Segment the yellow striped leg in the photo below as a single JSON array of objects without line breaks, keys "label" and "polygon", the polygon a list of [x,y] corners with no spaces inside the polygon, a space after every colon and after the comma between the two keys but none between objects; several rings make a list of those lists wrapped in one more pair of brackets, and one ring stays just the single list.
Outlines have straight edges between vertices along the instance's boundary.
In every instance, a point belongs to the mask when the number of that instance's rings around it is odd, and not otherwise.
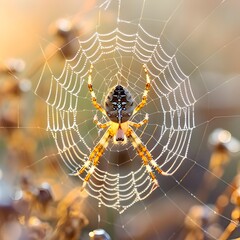
[{"label": "yellow striped leg", "polygon": [[103,136],[99,142],[94,148],[91,153],[90,152],[89,158],[78,172],[73,175],[77,176],[83,173],[86,169],[86,168],[90,168],[89,169],[85,178],[82,186],[82,190],[84,189],[92,174],[94,173],[95,169],[99,162],[100,157],[103,155],[104,151],[108,145],[108,142],[113,136],[112,130],[109,128]]},{"label": "yellow striped leg", "polygon": [[148,72],[148,71],[145,65],[143,65],[146,77],[146,83],[144,92],[142,97],[142,101],[137,105],[133,112],[134,115],[137,111],[138,111],[145,106],[147,100],[147,96],[150,88],[150,78]]},{"label": "yellow striped leg", "polygon": [[138,128],[142,126],[148,122],[148,114],[146,114],[144,119],[138,123],[132,122],[130,121],[128,122],[130,126],[132,126],[136,128]]},{"label": "yellow striped leg", "polygon": [[98,103],[97,102],[96,96],[94,90],[93,92],[92,81],[92,72],[93,66],[92,64],[89,71],[88,82],[88,88],[91,94],[91,99],[94,107],[99,110],[104,114],[106,115],[106,112],[100,104]]},{"label": "yellow striped leg", "polygon": [[158,173],[164,175],[168,175],[167,173],[163,171],[153,159],[151,154],[148,150],[143,144],[139,137],[137,136],[133,130],[130,127],[126,135],[131,141],[133,146],[136,150],[138,154],[142,159],[144,165],[152,180],[155,185],[159,186],[158,182],[155,175],[152,171],[151,165],[155,168]]},{"label": "yellow striped leg", "polygon": [[102,123],[98,121],[97,115],[95,115],[93,121],[99,128],[103,128],[103,129],[108,127],[112,124],[111,123],[110,121],[105,123]]}]

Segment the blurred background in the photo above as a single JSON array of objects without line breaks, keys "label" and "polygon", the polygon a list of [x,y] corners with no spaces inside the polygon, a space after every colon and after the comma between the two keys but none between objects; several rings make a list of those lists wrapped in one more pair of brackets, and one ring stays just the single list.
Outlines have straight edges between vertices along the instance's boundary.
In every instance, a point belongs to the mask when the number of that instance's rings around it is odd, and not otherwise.
[{"label": "blurred background", "polygon": [[[185,0],[181,1],[149,0],[139,2],[82,0],[58,1],[1,0],[0,5],[0,166],[0,239],[90,239],[88,232],[98,228],[103,228],[109,233],[112,239],[154,239],[200,239],[233,239],[240,236],[240,232],[238,228],[240,212],[239,168],[240,134],[239,130],[240,110],[240,64],[240,2],[236,0],[226,1],[198,1]],[[196,124],[189,148],[189,156],[175,175],[168,178],[161,178],[161,191],[154,192],[148,199],[135,205],[119,216],[115,210],[103,207],[97,208],[97,201],[79,191],[80,182],[69,175],[60,158],[57,149],[50,133],[46,131],[47,122],[46,103],[39,93],[34,93],[40,78],[46,55],[54,55],[60,47],[66,56],[74,55],[77,50],[73,44],[68,48],[62,47],[75,37],[96,29],[100,23],[99,12],[105,16],[104,22],[106,29],[115,23],[118,15],[125,21],[134,22],[140,19],[140,23],[152,33],[161,34],[167,43],[165,51],[171,55],[175,54],[179,64],[184,73],[189,76],[196,101],[195,108],[195,120]],[[122,4],[119,12],[118,3]]]}]

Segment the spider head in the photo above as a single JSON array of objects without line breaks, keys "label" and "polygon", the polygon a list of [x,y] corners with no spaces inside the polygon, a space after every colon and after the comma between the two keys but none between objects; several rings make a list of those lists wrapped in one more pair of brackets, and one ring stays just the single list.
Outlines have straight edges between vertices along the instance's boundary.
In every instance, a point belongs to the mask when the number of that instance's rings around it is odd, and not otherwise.
[{"label": "spider head", "polygon": [[105,109],[108,116],[111,121],[118,123],[122,123],[128,121],[132,115],[134,110],[134,103],[131,95],[127,89],[120,85],[118,85],[111,89],[106,98],[105,103]]}]

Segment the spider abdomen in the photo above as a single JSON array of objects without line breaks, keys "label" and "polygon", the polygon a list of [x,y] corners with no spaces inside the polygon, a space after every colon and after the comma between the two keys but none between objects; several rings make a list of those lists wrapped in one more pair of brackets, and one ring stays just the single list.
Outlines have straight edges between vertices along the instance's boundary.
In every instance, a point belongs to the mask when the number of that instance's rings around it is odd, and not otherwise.
[{"label": "spider abdomen", "polygon": [[111,121],[118,123],[122,123],[128,121],[129,119],[132,115],[134,110],[134,106],[132,97],[129,91],[125,88],[120,85],[118,85],[112,89],[107,96],[105,102],[105,109],[108,116]]}]

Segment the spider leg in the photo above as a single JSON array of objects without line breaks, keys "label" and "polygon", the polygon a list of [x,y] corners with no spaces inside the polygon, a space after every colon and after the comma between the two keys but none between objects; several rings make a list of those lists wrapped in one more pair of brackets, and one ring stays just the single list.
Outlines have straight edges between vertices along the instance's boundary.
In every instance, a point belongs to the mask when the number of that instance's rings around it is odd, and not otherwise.
[{"label": "spider leg", "polygon": [[102,156],[108,144],[108,141],[113,137],[113,133],[111,129],[110,127],[102,137],[98,143],[94,148],[90,154],[88,159],[82,167],[78,172],[74,173],[75,176],[77,176],[81,174],[88,168],[90,169],[87,171],[87,175],[85,176],[84,181],[82,186],[82,190],[84,189],[91,176],[95,171],[95,169],[99,162],[100,157]]},{"label": "spider leg", "polygon": [[[85,170],[85,169],[89,167],[91,163],[91,157],[90,159],[91,153],[89,157],[89,158],[78,172],[73,174],[73,175],[77,175],[82,174]],[[101,128],[105,128],[109,126],[110,126],[110,122],[105,123],[103,124],[98,121],[97,116],[98,115],[95,115],[93,121],[97,126]],[[96,148],[98,145],[95,147]]]},{"label": "spider leg", "polygon": [[106,112],[102,106],[98,103],[97,102],[96,96],[94,90],[93,92],[92,81],[92,72],[93,66],[92,64],[89,71],[88,82],[88,88],[91,94],[91,99],[94,107],[99,110],[104,114],[106,115]]},{"label": "spider leg", "polygon": [[111,123],[110,121],[105,123],[102,123],[98,121],[97,115],[95,115],[93,121],[98,127],[103,129],[109,127]]},{"label": "spider leg", "polygon": [[146,114],[144,119],[138,123],[132,122],[130,121],[128,122],[130,126],[132,126],[136,128],[138,128],[142,126],[148,122],[148,114]]},{"label": "spider leg", "polygon": [[144,92],[142,97],[142,101],[137,105],[133,112],[133,115],[137,112],[142,108],[145,106],[147,100],[147,96],[150,88],[150,78],[148,72],[148,71],[145,65],[143,65],[144,71],[145,71],[146,79],[146,83]]},{"label": "spider leg", "polygon": [[136,150],[138,154],[141,158],[146,169],[155,185],[159,186],[158,182],[155,175],[152,170],[151,166],[160,174],[165,175],[169,175],[169,174],[163,171],[153,159],[151,154],[143,143],[133,130],[133,129],[129,127],[129,128],[126,135],[131,141],[133,146]]}]

